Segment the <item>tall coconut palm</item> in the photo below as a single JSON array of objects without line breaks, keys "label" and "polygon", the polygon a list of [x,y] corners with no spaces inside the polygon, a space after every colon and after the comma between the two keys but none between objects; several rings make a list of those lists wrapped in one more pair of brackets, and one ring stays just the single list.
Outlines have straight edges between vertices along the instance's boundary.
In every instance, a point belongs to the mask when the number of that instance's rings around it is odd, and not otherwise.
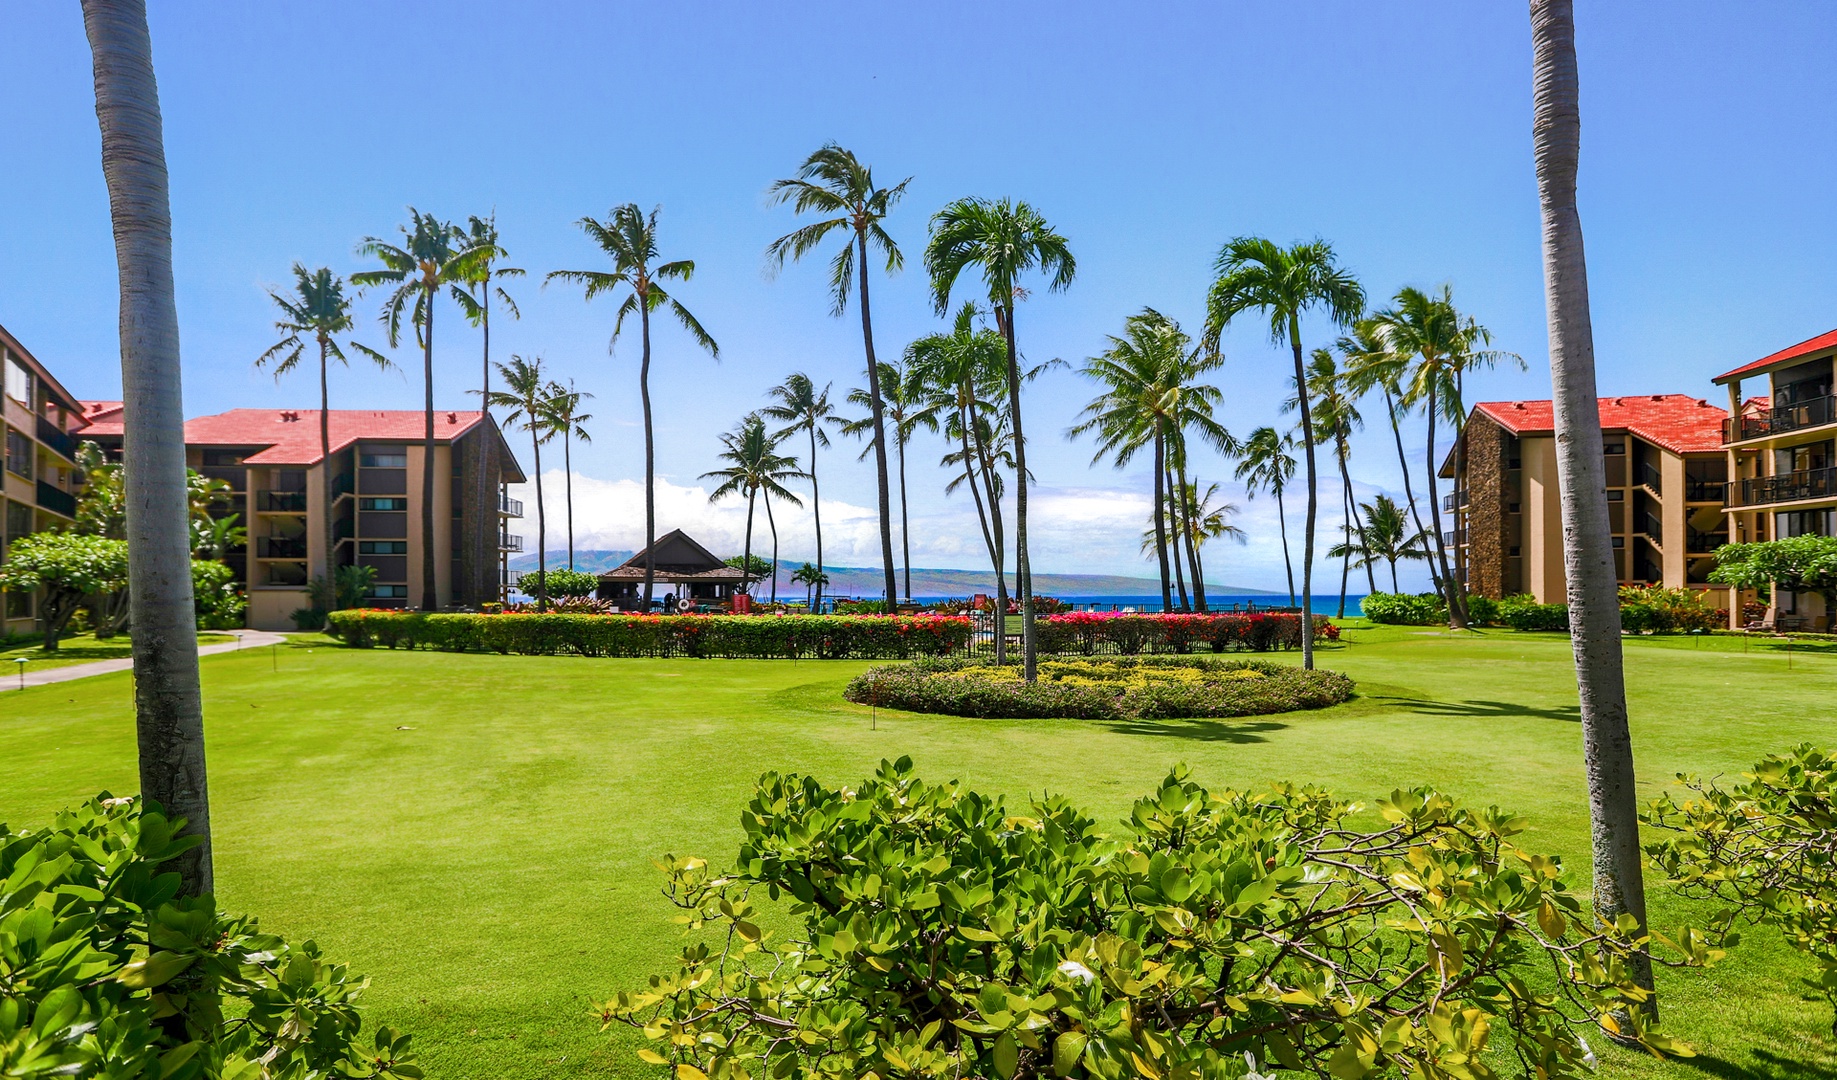
[{"label": "tall coconut palm", "polygon": [[[1181,361],[1178,375],[1170,387],[1166,407],[1169,429],[1167,464],[1172,477],[1169,492],[1185,488],[1189,483],[1190,440],[1193,435],[1227,458],[1242,453],[1241,444],[1213,417],[1214,407],[1223,395],[1216,386],[1196,380],[1223,366],[1223,355],[1213,346],[1202,344],[1187,352]],[[1193,597],[1199,611],[1207,611],[1207,601],[1196,548],[1185,537],[1194,524],[1189,520],[1183,523],[1181,535],[1193,581]],[[1191,508],[1188,500],[1175,499],[1172,506],[1183,515]]]},{"label": "tall coconut palm", "polygon": [[547,610],[546,553],[546,515],[543,497],[540,447],[554,438],[560,430],[554,411],[554,385],[547,380],[540,357],[524,358],[514,354],[508,364],[498,363],[498,369],[506,389],[486,393],[487,403],[506,409],[505,426],[519,426],[530,434],[534,466],[538,536],[537,550],[538,564],[537,604],[539,613]]},{"label": "tall coconut palm", "polygon": [[1012,437],[1015,460],[1016,518],[1016,574],[1022,609],[1023,677],[1027,682],[1037,681],[1037,648],[1027,535],[1029,478],[1020,397],[1022,384],[1015,306],[1026,294],[1021,280],[1034,271],[1045,275],[1050,292],[1068,288],[1077,272],[1069,244],[1026,202],[964,198],[948,204],[934,215],[925,256],[935,309],[940,316],[949,310],[952,290],[961,273],[973,267],[980,271],[986,290],[986,298],[1005,343],[1009,406],[1007,421]]},{"label": "tall coconut palm", "polygon": [[[711,503],[733,494],[744,494],[747,500],[747,516],[742,564],[750,574],[752,535],[756,500],[763,493],[768,501],[773,494],[793,505],[801,505],[793,492],[783,486],[782,481],[802,477],[795,458],[777,454],[778,441],[769,434],[763,418],[755,411],[743,418],[736,430],[719,436],[723,449],[717,459],[728,463],[725,467],[702,474],[702,479],[718,479],[722,481],[708,498]],[[773,577],[776,578],[776,545],[774,541]]]},{"label": "tall coconut palm", "polygon": [[[1401,400],[1403,393],[1402,382],[1409,366],[1409,357],[1400,356],[1389,348],[1377,323],[1368,318],[1358,321],[1335,343],[1345,360],[1344,371],[1348,392],[1357,397],[1376,389],[1382,393],[1402,476],[1408,512],[1414,523],[1415,533],[1426,544],[1429,536],[1413,488],[1410,466],[1401,434],[1401,420],[1409,408]],[[1445,585],[1436,563],[1423,554],[1428,563],[1434,589],[1446,599]]]},{"label": "tall coconut palm", "polygon": [[878,490],[878,505],[885,591],[889,606],[898,599],[891,532],[891,500],[884,424],[885,388],[874,348],[869,293],[869,246],[881,253],[887,274],[896,273],[903,265],[903,256],[894,240],[885,232],[882,222],[903,196],[910,177],[889,188],[876,188],[870,168],[849,151],[829,142],[808,157],[793,178],[777,180],[768,191],[774,204],[791,203],[795,213],[823,215],[823,219],[801,227],[771,243],[766,256],[779,268],[787,258],[796,261],[817,248],[831,233],[842,232],[846,241],[831,261],[832,314],[839,317],[846,311],[851,281],[858,285]]},{"label": "tall coconut palm", "polygon": [[[1607,506],[1602,495],[1605,483],[1583,238],[1575,198],[1579,140],[1578,88],[1572,4],[1567,0],[1531,0],[1534,71],[1534,157],[1541,208],[1554,413],[1564,541],[1564,561],[1590,799],[1595,909],[1605,922],[1630,915],[1644,933],[1646,920],[1632,749],[1628,727],[1616,579]],[[1642,986],[1652,988],[1650,968],[1642,953],[1637,974]]]},{"label": "tall coconut palm", "polygon": [[347,346],[373,361],[382,371],[394,366],[387,357],[363,344],[348,339],[342,347],[339,340],[352,330],[351,299],[345,295],[342,280],[325,267],[309,272],[302,264],[294,263],[295,287],[288,297],[270,289],[269,295],[281,314],[275,325],[285,336],[255,360],[256,368],[271,367],[276,381],[301,365],[309,340],[317,347],[320,396],[319,431],[324,477],[324,542],[325,574],[329,581],[336,572],[333,508],[338,495],[330,466],[328,367],[331,359],[349,365],[343,348]]},{"label": "tall coconut palm", "polygon": [[[879,386],[885,419],[891,423],[896,454],[896,472],[899,490],[902,589],[900,597],[911,597],[911,578],[906,460],[906,448],[916,430],[921,426],[936,433],[938,427],[935,417],[925,414],[922,396],[922,387],[903,356],[898,362],[879,364]],[[866,417],[848,421],[841,426],[843,433],[857,437],[872,436],[874,429],[872,414]],[[855,388],[847,397],[848,404],[869,408],[873,388]],[[864,457],[875,448],[865,446],[860,457]]]},{"label": "tall coconut palm", "polygon": [[1258,490],[1269,490],[1277,500],[1279,529],[1286,570],[1290,607],[1296,606],[1296,594],[1290,549],[1286,534],[1286,516],[1283,495],[1297,468],[1297,463],[1291,452],[1294,444],[1292,436],[1279,433],[1275,428],[1266,426],[1255,429],[1244,442],[1241,459],[1235,471],[1235,477],[1245,484],[1247,497],[1254,498]]},{"label": "tall coconut palm", "polygon": [[828,447],[830,441],[826,428],[840,423],[829,400],[831,384],[826,384],[819,392],[807,373],[795,372],[782,383],[767,391],[771,403],[760,411],[763,417],[785,425],[772,436],[779,440],[801,430],[809,437],[810,461],[806,474],[812,485],[812,506],[815,528],[817,561],[815,565],[818,576],[805,583],[815,588],[813,603],[821,604],[822,587],[829,580],[822,573],[824,567],[823,542],[820,511],[820,489],[816,467],[818,446]]},{"label": "tall coconut palm", "polygon": [[651,312],[667,307],[697,344],[718,361],[720,348],[691,312],[668,293],[661,283],[668,280],[690,281],[696,267],[692,260],[659,262],[657,238],[658,207],[645,216],[634,202],[615,207],[604,222],[586,216],[576,223],[612,261],[611,271],[556,270],[546,275],[544,284],[559,279],[583,285],[586,301],[604,293],[627,291],[617,311],[609,346],[609,355],[629,315],[636,313],[640,320],[642,353],[639,382],[645,441],[646,544],[643,610],[649,611],[653,593],[655,530],[655,468],[654,427],[648,378],[651,364]]},{"label": "tall coconut palm", "polygon": [[187,823],[185,832],[201,841],[171,862],[185,896],[213,892],[210,820],[191,567],[178,327],[172,277],[170,209],[161,117],[143,0],[82,0],[84,24],[91,50],[104,173],[117,253],[125,453],[135,466],[125,475],[135,709],[141,797]]},{"label": "tall coconut palm", "polygon": [[1515,354],[1480,348],[1490,343],[1491,333],[1455,308],[1447,285],[1434,294],[1408,286],[1398,291],[1391,307],[1372,316],[1378,334],[1392,353],[1407,360],[1400,401],[1404,406],[1422,406],[1427,420],[1426,467],[1433,536],[1438,566],[1448,604],[1451,624],[1458,628],[1467,624],[1461,579],[1450,565],[1437,488],[1438,463],[1435,459],[1435,435],[1443,417],[1454,427],[1456,446],[1460,446],[1465,414],[1462,392],[1465,371],[1477,367],[1490,367],[1504,359],[1523,364]]},{"label": "tall coconut palm", "polygon": [[[1349,474],[1350,436],[1363,422],[1352,395],[1348,391],[1336,357],[1330,349],[1316,348],[1312,353],[1308,367],[1308,384],[1314,401],[1316,441],[1322,445],[1332,445],[1336,464],[1341,478],[1341,530],[1345,540],[1328,557],[1341,557],[1342,570],[1337,617],[1344,618],[1348,578],[1356,547],[1353,542],[1357,527],[1354,511],[1355,502]],[[1285,404],[1285,410],[1291,411],[1298,407],[1297,398],[1291,397]]]},{"label": "tall coconut palm", "polygon": [[421,503],[422,559],[422,610],[433,611],[439,609],[435,553],[435,494],[434,349],[436,300],[443,287],[461,305],[469,300],[464,284],[476,273],[475,266],[482,253],[471,245],[466,234],[454,226],[410,207],[411,223],[400,227],[404,242],[398,245],[373,236],[363,240],[358,253],[378,259],[384,268],[352,274],[351,281],[363,288],[395,285],[385,301],[382,316],[391,349],[399,345],[403,313],[407,311],[424,355],[424,436]]},{"label": "tall coconut palm", "polygon": [[490,327],[492,300],[494,295],[513,319],[520,319],[520,311],[511,295],[500,284],[504,279],[525,277],[525,270],[496,264],[509,253],[501,246],[494,213],[487,217],[469,216],[466,234],[468,243],[474,254],[467,267],[464,292],[454,294],[470,324],[480,327],[482,334],[482,378],[480,392],[482,400],[489,400],[491,386]]},{"label": "tall coconut palm", "polygon": [[1208,341],[1215,344],[1224,327],[1239,314],[1254,310],[1266,315],[1272,343],[1290,345],[1307,471],[1307,506],[1304,529],[1301,601],[1303,624],[1303,667],[1313,668],[1311,588],[1318,500],[1315,437],[1304,362],[1301,322],[1306,313],[1318,311],[1339,327],[1351,324],[1364,310],[1364,291],[1352,275],[1340,266],[1329,243],[1319,240],[1283,247],[1261,237],[1239,237],[1226,242],[1215,262],[1216,277],[1208,295]]},{"label": "tall coconut palm", "polygon": [[585,424],[593,420],[592,415],[580,411],[581,402],[594,396],[590,393],[579,391],[571,378],[565,388],[557,382],[550,384],[550,414],[554,421],[556,432],[562,438],[564,455],[564,476],[568,554],[568,569],[575,570],[574,530],[572,508],[571,442],[576,440],[591,444],[591,438]]}]

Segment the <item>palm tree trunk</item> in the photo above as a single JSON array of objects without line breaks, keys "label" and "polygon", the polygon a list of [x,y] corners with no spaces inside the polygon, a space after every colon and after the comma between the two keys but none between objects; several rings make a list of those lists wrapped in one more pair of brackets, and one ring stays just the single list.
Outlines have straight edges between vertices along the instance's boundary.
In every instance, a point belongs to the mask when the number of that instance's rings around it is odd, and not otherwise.
[{"label": "palm tree trunk", "polygon": [[1178,504],[1177,490],[1170,472],[1165,478],[1169,496],[1165,504],[1168,521],[1169,555],[1172,565],[1180,610],[1189,612],[1191,607],[1186,586],[1184,571],[1181,564],[1181,535],[1183,526]]},{"label": "palm tree trunk", "polygon": [[977,433],[977,450],[989,508],[992,560],[996,581],[996,595],[992,623],[994,631],[995,663],[1001,665],[1007,663],[1006,632],[1007,604],[1008,597],[1005,562],[1005,538],[998,494],[995,489],[995,470],[979,427]]},{"label": "palm tree trunk", "polygon": [[820,514],[820,492],[818,482],[816,463],[816,423],[814,418],[808,418],[806,425],[809,434],[811,451],[809,475],[812,483],[813,499],[812,505],[815,528],[818,581],[811,583],[810,612],[815,613],[822,597],[821,579],[824,570],[823,545]]},{"label": "palm tree trunk", "polygon": [[884,586],[888,613],[892,612],[898,598],[892,543],[890,485],[883,414],[884,408],[872,335],[869,296],[868,257],[865,226],[856,230],[857,250],[859,261],[859,289],[861,317],[867,367],[875,453],[880,536],[883,556]]},{"label": "palm tree trunk", "polygon": [[433,354],[436,291],[430,288],[425,291],[424,360],[424,452],[421,507],[422,589],[421,608],[428,613],[439,609],[437,585],[434,498],[436,474],[435,462],[436,444],[435,440]]},{"label": "palm tree trunk", "polygon": [[909,525],[906,469],[904,448],[906,441],[902,433],[896,435],[897,463],[900,497],[902,562],[904,589],[902,597],[909,600],[912,596],[909,535]]},{"label": "palm tree trunk", "polygon": [[1465,626],[1457,599],[1459,584],[1453,577],[1448,563],[1445,539],[1441,526],[1440,506],[1434,457],[1437,395],[1435,385],[1431,382],[1427,400],[1428,429],[1426,448],[1430,507],[1434,533],[1435,561],[1439,566],[1444,598],[1448,609],[1451,628],[1459,629]]},{"label": "palm tree trunk", "polygon": [[[564,484],[566,508],[566,520],[568,551],[568,568],[571,572],[575,570],[574,532],[572,511],[571,476],[571,440],[572,420],[570,419],[568,427],[564,428]],[[750,527],[750,503],[749,505],[749,531]]]},{"label": "palm tree trunk", "polygon": [[329,428],[328,341],[322,334],[319,338],[320,352],[319,376],[321,395],[320,423],[321,467],[325,498],[324,519],[324,572],[327,582],[336,582],[335,534],[333,517],[336,498],[334,470],[330,452]]},{"label": "palm tree trunk", "polygon": [[1191,574],[1194,609],[1202,613],[1207,610],[1204,588],[1198,558],[1199,541],[1197,524],[1193,518],[1194,506],[1188,501],[1189,487],[1183,459],[1177,458],[1176,468],[1178,513],[1183,519],[1184,538],[1189,570]]},{"label": "palm tree trunk", "polygon": [[1346,599],[1354,532],[1351,504],[1351,489],[1346,466],[1345,444],[1342,438],[1336,443],[1336,455],[1342,479],[1342,509],[1344,549],[1342,559],[1342,573],[1336,618],[1345,618]]},{"label": "palm tree trunk", "polygon": [[764,496],[764,503],[772,539],[772,562],[770,586],[769,586],[771,604],[776,604],[776,592],[779,548],[774,516],[771,507],[769,490]]},{"label": "palm tree trunk", "polygon": [[751,564],[750,560],[751,550],[751,540],[753,528],[755,503],[758,492],[757,485],[749,488],[748,499],[748,510],[743,549],[742,571],[743,573],[742,584],[748,587],[742,590],[750,593],[750,586]]},{"label": "palm tree trunk", "polygon": [[1307,474],[1307,505],[1304,530],[1304,553],[1301,596],[1302,622],[1300,629],[1304,669],[1313,669],[1313,641],[1311,593],[1311,577],[1317,517],[1317,466],[1308,389],[1304,365],[1298,314],[1291,314],[1288,328],[1292,347]]},{"label": "palm tree trunk", "polygon": [[540,459],[540,445],[535,416],[530,418],[538,526],[538,541],[537,545],[538,563],[537,607],[539,613],[547,611],[548,591],[546,577],[546,517],[543,499]]},{"label": "palm tree trunk", "polygon": [[119,326],[126,423],[124,493],[126,506],[139,781],[142,798],[187,821],[186,832],[204,841],[172,861],[183,896],[213,892],[208,790],[190,553],[179,339],[172,278],[170,209],[161,120],[144,0],[82,0],[83,21],[91,49],[103,164],[117,254],[120,299]]},{"label": "palm tree trunk", "polygon": [[[1604,923],[1630,914],[1644,934],[1646,919],[1634,767],[1626,705],[1616,576],[1604,487],[1604,470],[1583,239],[1575,199],[1579,122],[1573,12],[1570,0],[1531,0],[1534,53],[1534,154],[1542,215],[1551,365],[1567,588],[1589,792],[1595,911]],[[1640,953],[1635,973],[1642,987],[1653,987],[1649,959]]]},{"label": "palm tree trunk", "polygon": [[1028,493],[1029,483],[1020,402],[1020,379],[1014,309],[1011,302],[1003,312],[1001,323],[1006,343],[1010,416],[1016,466],[1016,574],[1020,597],[1022,624],[1023,679],[1030,683],[1037,681],[1037,661],[1034,604],[1031,583],[1028,543]]},{"label": "palm tree trunk", "polygon": [[967,426],[961,433],[965,478],[974,502],[986,547],[990,558],[999,575],[1001,562],[996,543],[991,533],[989,519],[985,509],[975,470],[976,459],[972,457]]},{"label": "palm tree trunk", "polygon": [[1165,465],[1165,451],[1163,433],[1157,423],[1154,439],[1154,502],[1153,523],[1156,535],[1156,547],[1164,612],[1171,611],[1173,606],[1170,568],[1168,550],[1168,532],[1165,521],[1166,500],[1164,487]]},{"label": "palm tree trunk", "polygon": [[[1387,413],[1392,429],[1410,512],[1419,536],[1428,532],[1420,516],[1420,510],[1413,494],[1411,473],[1401,435],[1400,421],[1395,399],[1390,387],[1385,384],[1384,391]],[[1424,560],[1428,562],[1434,588],[1437,593],[1446,596],[1443,582],[1433,560]],[[1395,560],[1392,564],[1393,578],[1395,578]],[[1397,588],[1394,580],[1393,591]]]},{"label": "palm tree trunk", "polygon": [[1399,586],[1396,566],[1397,561],[1394,557],[1388,559],[1389,568],[1393,583],[1392,593],[1399,593]]},{"label": "palm tree trunk", "polygon": [[1279,531],[1283,550],[1290,602],[1289,607],[1296,607],[1296,593],[1289,545],[1286,534],[1286,517],[1281,486],[1276,486],[1275,493],[1278,505]]},{"label": "palm tree trunk", "polygon": [[[477,465],[472,478],[481,520],[492,523],[491,527],[502,532],[506,520],[500,516],[501,502],[491,480],[491,473],[487,466],[487,452],[481,439]],[[482,353],[481,412],[488,423],[492,420],[489,411],[490,358],[489,304],[490,284],[488,274],[484,292],[481,322],[482,334]],[[454,602],[474,607],[488,598],[484,591],[473,592],[483,571],[482,567],[462,575],[463,591],[453,596]],[[458,455],[456,444],[451,452]]]},{"label": "palm tree trunk", "polygon": [[641,318],[642,350],[640,386],[645,442],[645,508],[646,530],[645,567],[641,613],[649,614],[652,603],[655,568],[654,548],[655,540],[655,465],[653,420],[648,384],[651,350],[647,297],[640,295],[638,304]]}]

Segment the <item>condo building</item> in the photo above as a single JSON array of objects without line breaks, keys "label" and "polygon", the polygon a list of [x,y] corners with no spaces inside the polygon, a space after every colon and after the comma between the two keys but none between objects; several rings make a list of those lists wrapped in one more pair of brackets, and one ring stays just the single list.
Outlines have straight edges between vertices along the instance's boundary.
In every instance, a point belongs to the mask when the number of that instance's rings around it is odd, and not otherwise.
[{"label": "condo building", "polygon": [[[1689,395],[1666,394],[1599,398],[1603,443],[1605,483],[1617,578],[1622,585],[1655,585],[1705,590],[1716,607],[1729,606],[1728,588],[1708,582],[1715,548],[1730,540],[1723,502],[1730,458],[1722,446],[1726,411]],[[1545,604],[1566,599],[1561,515],[1552,401],[1479,402],[1469,413],[1462,436],[1443,463],[1438,475],[1455,481],[1455,491],[1444,498],[1443,509],[1454,525],[1446,534],[1457,575],[1474,594],[1496,598],[1528,592]]]},{"label": "condo building", "polygon": [[[435,414],[434,546],[424,547],[422,522],[425,413],[418,411],[333,410],[328,414],[330,457],[322,456],[319,410],[237,409],[186,421],[185,434],[189,467],[229,485],[230,500],[212,512],[239,515],[249,541],[227,557],[247,592],[251,628],[291,629],[293,611],[309,606],[309,584],[345,565],[369,566],[377,572],[363,603],[379,607],[421,607],[424,563],[434,561],[437,608],[468,607],[502,599],[508,580],[506,558],[522,544],[508,526],[523,513],[521,503],[506,496],[506,486],[526,479],[495,422],[479,411],[440,411]],[[86,426],[80,435],[118,456],[122,439],[121,402],[85,402]]]},{"label": "condo building", "polygon": [[[83,426],[81,403],[5,328],[0,325],[0,428],[4,429],[4,467],[0,474],[0,561],[11,542],[35,532],[68,526],[74,522],[79,476],[75,459],[76,441],[72,434]],[[0,593],[0,636],[33,632],[35,627],[37,599],[31,592]]]}]

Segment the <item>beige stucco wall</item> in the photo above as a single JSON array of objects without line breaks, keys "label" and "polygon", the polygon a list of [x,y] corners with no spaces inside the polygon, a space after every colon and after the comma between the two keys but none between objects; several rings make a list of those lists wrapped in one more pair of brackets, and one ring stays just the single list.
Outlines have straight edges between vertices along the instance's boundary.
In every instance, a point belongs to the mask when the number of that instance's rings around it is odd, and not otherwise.
[{"label": "beige stucco wall", "polygon": [[1524,436],[1520,442],[1521,475],[1524,488],[1521,499],[1523,533],[1520,546],[1525,588],[1541,603],[1560,602],[1566,598],[1566,582],[1563,565],[1562,526],[1554,438],[1541,436]]},{"label": "beige stucco wall", "polygon": [[[452,576],[451,565],[452,543],[452,462],[450,445],[436,446],[433,493],[435,545],[433,553],[438,604],[443,607],[452,602]],[[422,600],[423,551],[422,538],[423,467],[426,447],[420,443],[407,445],[407,482],[409,548],[407,577],[409,592],[407,606],[419,607]]]},{"label": "beige stucco wall", "polygon": [[247,616],[247,623],[250,628],[264,630],[292,630],[296,628],[290,614],[297,609],[309,606],[309,595],[306,589],[288,589],[265,587],[250,589],[248,593],[249,606]]}]

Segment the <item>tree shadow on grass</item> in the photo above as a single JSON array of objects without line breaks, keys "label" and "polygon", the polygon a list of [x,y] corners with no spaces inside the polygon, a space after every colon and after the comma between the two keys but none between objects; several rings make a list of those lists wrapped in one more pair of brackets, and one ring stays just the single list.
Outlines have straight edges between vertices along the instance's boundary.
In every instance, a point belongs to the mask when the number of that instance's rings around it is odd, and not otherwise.
[{"label": "tree shadow on grass", "polygon": [[1752,1050],[1754,1063],[1750,1065],[1737,1063],[1711,1055],[1701,1054],[1695,1057],[1672,1059],[1722,1080],[1810,1080],[1830,1077],[1830,1072],[1817,1062],[1791,1059],[1762,1048]]},{"label": "tree shadow on grass", "polygon": [[1472,699],[1456,702],[1396,697],[1379,697],[1374,700],[1384,701],[1397,708],[1425,715],[1485,719],[1533,718],[1571,722],[1580,722],[1580,706],[1535,707],[1517,703]]},{"label": "tree shadow on grass", "polygon": [[1252,720],[1175,719],[1171,720],[1123,720],[1103,723],[1108,730],[1120,734],[1177,738],[1198,741],[1243,744],[1267,742],[1263,733],[1286,729],[1289,724],[1268,720]]}]

